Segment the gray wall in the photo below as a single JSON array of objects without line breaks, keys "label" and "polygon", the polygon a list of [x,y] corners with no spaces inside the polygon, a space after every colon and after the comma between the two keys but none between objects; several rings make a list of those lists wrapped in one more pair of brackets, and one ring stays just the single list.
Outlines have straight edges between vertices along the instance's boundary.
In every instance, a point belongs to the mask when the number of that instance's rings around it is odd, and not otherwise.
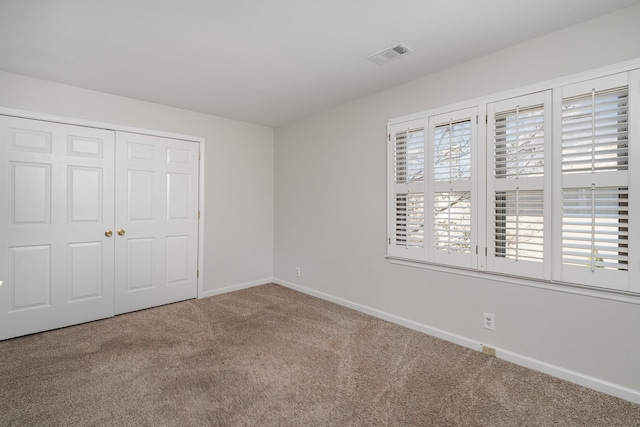
[{"label": "gray wall", "polygon": [[[428,270],[390,264],[385,258],[386,228],[385,133],[389,119],[640,57],[640,6],[636,6],[519,45],[275,129],[275,245],[274,272],[277,279],[369,307],[590,376],[640,390],[640,305]],[[496,332],[482,329],[482,312],[493,312],[496,316]],[[301,277],[295,275],[295,267],[301,267]]]},{"label": "gray wall", "polygon": [[0,71],[0,106],[121,125],[177,133],[205,138],[205,195],[204,290],[209,291],[256,281],[268,281],[273,275],[273,129],[265,127],[82,89],[8,73]]}]

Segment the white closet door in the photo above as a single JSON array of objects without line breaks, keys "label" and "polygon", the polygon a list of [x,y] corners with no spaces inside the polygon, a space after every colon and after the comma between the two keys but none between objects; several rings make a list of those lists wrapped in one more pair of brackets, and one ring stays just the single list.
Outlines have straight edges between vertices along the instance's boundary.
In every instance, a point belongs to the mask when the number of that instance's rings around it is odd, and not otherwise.
[{"label": "white closet door", "polygon": [[197,297],[198,204],[198,144],[194,142],[136,134],[116,132],[116,231],[116,249],[115,310],[117,314]]},{"label": "white closet door", "polygon": [[0,340],[112,316],[114,312],[113,276],[114,272],[114,237],[106,237],[105,232],[111,229],[114,219],[114,132],[12,117],[0,116],[0,252],[0,333]]}]

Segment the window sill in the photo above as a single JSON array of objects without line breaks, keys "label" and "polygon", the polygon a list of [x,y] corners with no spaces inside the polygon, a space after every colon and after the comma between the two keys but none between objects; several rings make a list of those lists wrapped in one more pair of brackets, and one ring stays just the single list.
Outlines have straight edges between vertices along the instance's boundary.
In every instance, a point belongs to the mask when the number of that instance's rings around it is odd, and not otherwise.
[{"label": "window sill", "polygon": [[525,286],[597,298],[627,303],[640,305],[640,294],[632,292],[607,289],[555,281],[548,281],[523,278],[518,276],[505,275],[496,273],[448,266],[426,262],[387,256],[387,260],[392,264],[412,267],[453,274],[481,279],[506,283],[514,285]]}]

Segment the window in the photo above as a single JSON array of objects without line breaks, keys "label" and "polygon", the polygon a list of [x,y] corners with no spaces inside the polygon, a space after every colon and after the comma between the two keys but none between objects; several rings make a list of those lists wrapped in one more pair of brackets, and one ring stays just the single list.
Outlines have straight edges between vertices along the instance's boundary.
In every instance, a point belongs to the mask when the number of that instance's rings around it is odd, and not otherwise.
[{"label": "window", "polygon": [[425,130],[424,121],[419,120],[395,126],[390,129],[389,139],[392,149],[392,163],[393,177],[391,187],[393,212],[389,232],[390,254],[406,258],[423,260],[425,244],[425,195],[424,191],[425,147]]},{"label": "window", "polygon": [[561,226],[556,245],[558,254],[555,259],[559,279],[568,282],[596,285],[606,284],[610,287],[626,289],[629,278],[629,119],[629,85],[627,73],[562,87],[561,92],[560,125],[561,154],[556,173],[562,186],[557,189],[558,196],[556,220]]},{"label": "window", "polygon": [[640,139],[640,70],[633,70],[561,86],[540,85],[540,90],[517,96],[489,97],[465,108],[433,110],[409,121],[395,120],[389,124],[389,198],[388,257],[561,283],[571,283],[640,293],[640,249],[635,249],[639,235],[634,218],[640,214],[640,167],[637,172],[634,159],[640,158],[640,146],[634,148],[633,139]]},{"label": "window", "polygon": [[489,225],[487,264],[489,270],[509,274],[516,274],[536,278],[550,278],[550,269],[545,270],[544,255],[551,248],[547,238],[551,231],[543,219],[550,214],[550,192],[545,190],[550,184],[545,178],[551,170],[546,158],[551,149],[551,90],[488,104],[487,109],[487,193],[488,201],[487,221]]},{"label": "window", "polygon": [[475,171],[473,162],[477,131],[477,108],[470,108],[429,117],[429,163],[431,167],[429,193],[432,235],[429,256],[429,260],[436,263],[466,267],[475,267],[475,259],[472,255],[475,250],[477,231],[473,225],[473,210],[475,206],[472,187]]}]

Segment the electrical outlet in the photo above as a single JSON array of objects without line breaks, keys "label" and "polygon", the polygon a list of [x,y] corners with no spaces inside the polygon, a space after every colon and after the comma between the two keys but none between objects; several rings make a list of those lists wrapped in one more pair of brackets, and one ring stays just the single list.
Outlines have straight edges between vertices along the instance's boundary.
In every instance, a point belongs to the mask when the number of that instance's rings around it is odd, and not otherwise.
[{"label": "electrical outlet", "polygon": [[493,313],[483,313],[483,328],[491,330],[495,330],[495,317]]},{"label": "electrical outlet", "polygon": [[300,267],[296,267],[295,272],[297,277],[300,277],[301,275],[301,271]]},{"label": "electrical outlet", "polygon": [[482,348],[482,352],[487,355],[494,357],[496,357],[496,349],[488,346],[483,345]]}]

